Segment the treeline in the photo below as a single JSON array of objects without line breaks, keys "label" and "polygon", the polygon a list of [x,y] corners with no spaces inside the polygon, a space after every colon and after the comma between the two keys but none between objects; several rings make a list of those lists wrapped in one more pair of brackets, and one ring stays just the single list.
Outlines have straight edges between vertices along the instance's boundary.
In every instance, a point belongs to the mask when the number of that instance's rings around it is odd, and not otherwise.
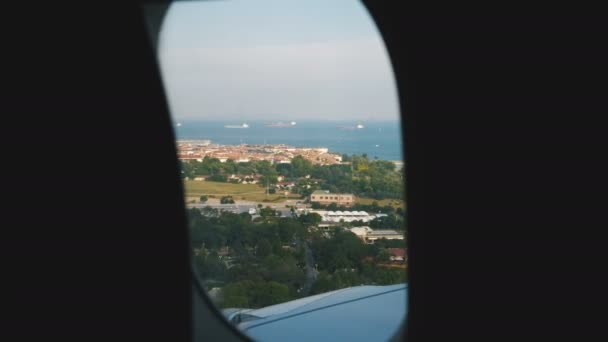
[{"label": "treeline", "polygon": [[228,178],[231,174],[246,176],[258,176],[262,177],[260,183],[265,185],[267,180],[270,183],[276,183],[278,174],[276,166],[267,161],[254,161],[243,163],[238,163],[233,160],[228,160],[223,163],[218,159],[206,156],[201,162],[194,160],[181,161],[181,175],[184,180],[186,178],[191,179],[197,176],[206,176],[208,181],[227,182]]},{"label": "treeline", "polygon": [[[295,219],[278,217],[268,210],[264,212],[267,216],[258,223],[254,223],[248,213],[236,214],[207,207],[201,210],[194,208],[188,210],[188,215],[192,248],[196,251],[194,261],[197,270],[202,279],[208,282],[225,284],[222,291],[222,298],[218,304],[222,307],[247,307],[251,308],[267,306],[297,298],[299,288],[303,285],[304,275],[304,253],[302,247],[294,245],[294,241],[307,238],[307,230],[302,223]],[[226,250],[230,250],[229,257],[219,255]]]},{"label": "treeline", "polygon": [[299,221],[286,217],[276,217],[272,220],[266,220],[258,224],[253,222],[251,216],[247,213],[236,214],[207,207],[202,209],[192,208],[187,210],[190,227],[190,236],[193,249],[203,247],[210,249],[218,249],[224,247],[229,247],[244,253],[247,249],[256,247],[263,241],[269,242],[273,251],[279,251],[282,245],[292,242],[295,237],[305,238],[307,230]]},{"label": "treeline", "polygon": [[305,254],[303,244],[308,241],[321,274],[312,287],[312,294],[345,287],[366,284],[393,284],[406,281],[403,270],[375,266],[376,262],[387,261],[386,247],[405,247],[404,241],[380,241],[373,245],[367,245],[350,232],[335,230],[328,238],[320,231],[310,232],[307,227],[318,224],[321,218],[316,214],[302,215],[298,217],[277,217],[269,209],[259,221],[254,222],[248,213],[236,214],[207,207],[201,210],[194,208],[188,210],[188,218],[190,225],[191,247],[195,251],[194,262],[197,271],[205,283],[223,285],[218,305],[222,308],[231,307],[259,308],[299,298],[305,282]]},{"label": "treeline", "polygon": [[290,164],[272,164],[267,161],[255,161],[240,163],[230,160],[223,163],[216,158],[205,157],[202,162],[192,160],[181,162],[183,178],[193,178],[197,176],[207,176],[208,180],[226,182],[229,175],[236,174],[243,176],[260,176],[259,184],[263,186],[275,184],[279,175],[297,183],[292,192],[301,194],[303,198],[308,196],[316,189],[328,190],[333,193],[353,193],[358,196],[379,199],[390,198],[403,199],[404,182],[401,171],[397,171],[394,162],[379,160],[369,160],[365,154],[361,156],[342,156],[350,164],[322,165],[315,165],[301,156],[294,157]]},{"label": "treeline", "polygon": [[328,190],[333,193],[353,193],[358,196],[379,199],[390,198],[403,199],[404,183],[401,171],[396,171],[396,167],[393,162],[381,160],[376,160],[370,161],[365,154],[361,156],[353,155],[345,159],[351,164],[346,164],[322,166],[315,166],[312,177],[324,180],[321,189]]},{"label": "treeline", "polygon": [[331,237],[327,239],[316,237],[311,245],[320,273],[312,288],[312,294],[316,294],[347,287],[362,285],[388,285],[406,282],[408,277],[403,269],[395,268],[379,267],[376,263],[388,261],[390,256],[385,248],[392,247],[405,248],[405,240],[396,240],[380,241],[372,245],[365,244],[352,233],[337,229],[331,232]]}]

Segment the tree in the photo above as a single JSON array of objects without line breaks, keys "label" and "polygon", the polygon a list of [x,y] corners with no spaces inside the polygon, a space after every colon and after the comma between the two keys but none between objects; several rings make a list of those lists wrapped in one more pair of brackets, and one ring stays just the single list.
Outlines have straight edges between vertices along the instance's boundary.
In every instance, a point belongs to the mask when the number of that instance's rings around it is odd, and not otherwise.
[{"label": "tree", "polygon": [[387,249],[384,248],[380,250],[378,254],[377,259],[380,262],[386,262],[390,261],[390,254]]},{"label": "tree", "polygon": [[235,202],[232,196],[223,196],[222,198],[221,196],[220,203],[223,204],[234,204]]},{"label": "tree", "polygon": [[227,285],[222,288],[222,295],[223,299],[221,305],[224,308],[232,307],[235,308],[246,308],[250,306],[249,301],[249,295],[250,289],[253,285],[253,282],[249,281],[243,281],[235,283],[231,283]]},{"label": "tree", "polygon": [[219,258],[217,252],[212,252],[207,255],[202,251],[195,259],[195,264],[200,272],[202,279],[222,279],[225,277],[225,273],[226,269],[224,264]]},{"label": "tree", "polygon": [[209,176],[207,180],[209,181],[218,182],[227,182],[227,177],[224,175],[217,174],[215,175]]},{"label": "tree", "polygon": [[243,280],[235,283],[230,283],[223,288],[223,302],[220,306],[224,308],[231,307],[239,307],[256,308],[263,307],[288,301],[292,299],[289,294],[289,290],[288,286],[274,281],[259,281]]},{"label": "tree", "polygon": [[319,214],[315,213],[309,213],[307,214],[303,214],[298,217],[299,220],[303,225],[308,226],[316,226],[322,221],[322,217]]},{"label": "tree", "polygon": [[337,289],[336,284],[332,280],[330,276],[327,271],[321,271],[317,279],[313,284],[311,291],[311,295],[323,293],[331,291]]},{"label": "tree", "polygon": [[318,202],[312,202],[311,205],[312,208],[315,209],[322,209],[325,207]]},{"label": "tree", "polygon": [[201,195],[199,199],[201,203],[203,203],[207,202],[208,198],[207,196],[203,195],[202,197]]},{"label": "tree", "polygon": [[260,216],[265,217],[277,216],[276,215],[276,211],[268,206],[265,208],[260,209]]},{"label": "tree", "polygon": [[188,161],[182,161],[181,164],[181,175],[182,179],[187,178],[191,179],[192,178],[194,177],[194,170],[195,170],[192,164]]},{"label": "tree", "polygon": [[272,246],[268,240],[266,239],[261,239],[257,246],[256,253],[257,257],[265,257],[271,254],[272,250]]},{"label": "tree", "polygon": [[311,173],[313,168],[312,163],[301,156],[297,156],[293,158],[292,157],[291,163],[294,177],[303,177]]},{"label": "tree", "polygon": [[279,174],[285,177],[293,177],[292,166],[291,164],[278,164],[277,166],[276,164],[276,169]]},{"label": "tree", "polygon": [[279,283],[274,281],[268,282],[259,282],[256,287],[254,291],[254,307],[263,307],[285,302],[290,300],[289,289],[287,285]]},{"label": "tree", "polygon": [[219,210],[211,207],[210,206],[206,206],[200,211],[201,215],[208,217],[218,217],[219,215]]},{"label": "tree", "polygon": [[273,175],[269,176],[261,176],[259,180],[259,185],[265,188],[267,186],[272,186],[277,183],[277,177],[276,175]]},{"label": "tree", "polygon": [[334,202],[331,203],[327,206],[327,210],[331,211],[335,211],[338,210],[338,207],[336,203]]},{"label": "tree", "polygon": [[237,167],[237,173],[241,175],[251,175],[253,174],[255,169],[254,168],[251,164],[252,163],[246,162],[248,163],[238,163],[236,167]]}]

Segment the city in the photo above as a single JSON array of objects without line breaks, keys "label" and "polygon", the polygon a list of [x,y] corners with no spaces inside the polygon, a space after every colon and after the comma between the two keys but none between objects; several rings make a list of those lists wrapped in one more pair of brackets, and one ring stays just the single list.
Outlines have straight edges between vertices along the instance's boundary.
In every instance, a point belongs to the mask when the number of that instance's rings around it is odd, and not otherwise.
[{"label": "city", "polygon": [[326,165],[337,164],[343,161],[341,155],[329,153],[328,149],[323,147],[313,148],[308,148],[296,147],[285,145],[225,145],[211,144],[211,140],[182,140],[177,142],[179,160],[196,160],[201,161],[205,157],[216,158],[222,162],[229,160],[240,162],[258,161],[265,160],[274,163],[290,163],[294,157],[300,156],[314,164]]},{"label": "city", "polygon": [[[234,308],[259,308],[334,290],[361,285],[391,285],[407,282],[407,232],[405,203],[403,199],[404,180],[401,172],[392,161],[370,160],[365,156],[343,155],[338,162],[331,164],[317,163],[293,152],[290,162],[274,163],[267,159],[255,159],[258,153],[274,157],[273,152],[281,153],[290,147],[214,147],[210,144],[190,143],[189,145],[205,150],[198,158],[180,158],[182,167],[195,266],[211,299],[228,314],[234,314]],[[222,161],[210,149],[217,151],[237,150],[244,153]],[[184,146],[180,153],[192,156],[195,148]],[[306,152],[314,149],[299,149]]]}]

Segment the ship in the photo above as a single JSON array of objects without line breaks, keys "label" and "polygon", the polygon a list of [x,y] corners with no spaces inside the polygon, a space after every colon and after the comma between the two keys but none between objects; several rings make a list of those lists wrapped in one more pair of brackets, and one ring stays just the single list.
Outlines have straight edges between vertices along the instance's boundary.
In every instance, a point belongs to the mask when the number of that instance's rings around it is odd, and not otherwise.
[{"label": "ship", "polygon": [[338,129],[343,130],[349,130],[347,131],[362,129],[366,127],[360,123],[355,126],[338,126]]},{"label": "ship", "polygon": [[249,125],[245,123],[244,123],[240,125],[226,125],[223,127],[228,128],[249,128]]},{"label": "ship", "polygon": [[267,127],[292,127],[296,125],[296,123],[295,121],[291,121],[290,123],[277,122],[271,123],[264,125]]}]

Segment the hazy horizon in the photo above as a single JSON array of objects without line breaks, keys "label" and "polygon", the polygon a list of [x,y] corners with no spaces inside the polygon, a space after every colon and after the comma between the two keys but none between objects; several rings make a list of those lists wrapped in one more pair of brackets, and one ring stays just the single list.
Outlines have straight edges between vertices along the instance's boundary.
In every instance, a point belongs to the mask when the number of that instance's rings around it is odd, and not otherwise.
[{"label": "hazy horizon", "polygon": [[358,1],[349,0],[313,1],[273,0],[253,1],[176,2],[171,4],[161,30],[158,52],[161,70],[171,112],[174,120],[208,120],[241,121],[261,120],[276,121],[320,120],[327,121],[386,121],[399,120],[398,98],[392,68],[383,41],[365,7]]}]

